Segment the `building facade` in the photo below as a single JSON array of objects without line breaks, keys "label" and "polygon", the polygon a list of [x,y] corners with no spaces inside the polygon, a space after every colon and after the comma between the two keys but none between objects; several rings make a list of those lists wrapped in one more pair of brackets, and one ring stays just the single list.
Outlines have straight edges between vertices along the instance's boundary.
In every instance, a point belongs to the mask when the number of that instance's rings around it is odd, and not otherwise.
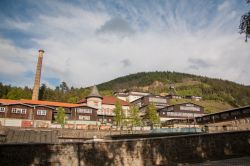
[{"label": "building facade", "polygon": [[125,101],[130,102],[132,102],[142,97],[147,96],[152,94],[150,93],[144,92],[130,91],[126,91],[124,92],[115,92],[114,95],[118,98]]},{"label": "building facade", "polygon": [[204,131],[211,132],[231,131],[238,130],[250,130],[250,106],[246,106],[246,107],[237,108],[225,111],[206,115],[201,117],[197,117],[196,120],[197,124],[201,125],[203,127]]},{"label": "building facade", "polygon": [[157,110],[160,117],[161,122],[163,122],[174,119],[194,119],[195,117],[199,117],[204,115],[204,107],[201,106],[190,102],[191,103],[185,103],[173,105],[167,106],[163,108]]},{"label": "building facade", "polygon": [[140,108],[139,109],[146,107],[151,103],[153,103],[156,107],[157,109],[165,107],[168,105],[167,99],[165,97],[154,95],[147,95],[149,96],[144,96],[132,102],[131,103],[131,104],[136,106]]},{"label": "building facade", "polygon": [[92,89],[91,93],[84,99],[79,102],[79,104],[85,104],[88,106],[93,107],[97,109],[97,122],[103,124],[112,124],[113,122],[113,117],[115,116],[114,112],[115,106],[116,103],[120,103],[122,107],[123,112],[125,116],[125,118],[129,116],[129,103],[125,101],[115,97],[111,96],[101,96],[96,86],[95,85]]},{"label": "building facade", "polygon": [[57,108],[62,107],[65,111],[65,118],[66,124],[97,124],[97,109],[95,108],[84,105],[67,103],[55,102],[46,101],[30,100],[16,100],[0,99],[0,124],[3,126],[27,127],[50,127],[55,121],[57,114]]}]

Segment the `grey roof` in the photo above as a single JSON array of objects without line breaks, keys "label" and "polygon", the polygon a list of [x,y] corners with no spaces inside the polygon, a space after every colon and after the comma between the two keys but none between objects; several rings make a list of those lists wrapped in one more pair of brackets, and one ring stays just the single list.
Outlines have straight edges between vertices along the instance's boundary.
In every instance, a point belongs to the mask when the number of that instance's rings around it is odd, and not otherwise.
[{"label": "grey roof", "polygon": [[88,98],[91,97],[95,97],[102,98],[102,97],[99,92],[96,86],[93,86],[93,87],[90,94],[86,97]]}]

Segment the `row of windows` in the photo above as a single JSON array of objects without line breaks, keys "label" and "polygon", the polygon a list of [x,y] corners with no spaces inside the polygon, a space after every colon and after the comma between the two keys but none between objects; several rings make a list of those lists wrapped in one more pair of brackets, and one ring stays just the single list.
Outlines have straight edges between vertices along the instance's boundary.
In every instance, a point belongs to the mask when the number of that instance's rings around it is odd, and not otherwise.
[{"label": "row of windows", "polygon": [[184,106],[180,106],[180,110],[193,111],[200,111],[200,108],[195,106],[190,106],[191,104]]},{"label": "row of windows", "polygon": [[[27,109],[26,111],[26,109],[18,108],[12,108],[12,111],[11,112],[15,114],[26,114]],[[47,110],[37,110],[37,115],[46,115],[47,114]]]},{"label": "row of windows", "polygon": [[44,115],[44,117],[47,113],[47,110],[37,110],[37,115]]},{"label": "row of windows", "polygon": [[90,116],[87,116],[79,115],[79,119],[82,120],[90,120]]},{"label": "row of windows", "polygon": [[113,120],[111,119],[107,119],[105,118],[101,119],[100,117],[99,121],[102,122],[107,122],[107,121],[111,122]]},{"label": "row of windows", "polygon": [[11,112],[15,114],[26,114],[26,109],[18,108],[12,108],[12,111]]},{"label": "row of windows", "polygon": [[92,113],[92,109],[90,109],[78,108],[77,111],[79,113]]}]

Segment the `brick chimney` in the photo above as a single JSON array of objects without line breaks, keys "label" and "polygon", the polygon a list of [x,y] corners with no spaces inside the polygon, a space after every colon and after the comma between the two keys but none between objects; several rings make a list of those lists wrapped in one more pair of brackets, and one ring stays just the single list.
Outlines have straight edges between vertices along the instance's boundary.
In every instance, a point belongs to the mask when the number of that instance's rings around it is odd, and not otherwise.
[{"label": "brick chimney", "polygon": [[44,50],[39,50],[38,59],[37,65],[35,78],[34,85],[33,89],[32,100],[38,100],[39,93],[40,81],[41,76],[42,62],[43,58]]}]

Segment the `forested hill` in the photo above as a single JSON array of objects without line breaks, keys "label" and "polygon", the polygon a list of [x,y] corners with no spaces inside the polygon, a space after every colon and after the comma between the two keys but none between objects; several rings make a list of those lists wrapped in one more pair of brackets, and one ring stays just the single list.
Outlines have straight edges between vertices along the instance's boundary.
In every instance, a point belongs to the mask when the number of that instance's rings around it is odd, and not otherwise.
[{"label": "forested hill", "polygon": [[129,75],[112,80],[108,82],[103,83],[97,86],[101,90],[110,90],[129,89],[147,91],[157,94],[165,93],[169,93],[169,87],[171,84],[174,85],[177,95],[193,95],[202,96],[206,100],[211,100],[222,101],[228,103],[233,106],[241,106],[250,105],[250,87],[238,84],[230,81],[199,76],[189,74],[173,72],[142,72],[138,73]]},{"label": "forested hill", "polygon": [[[218,79],[216,79],[188,74],[173,72],[143,72],[125,76],[97,85],[102,95],[112,95],[114,91],[127,89],[130,90],[137,90],[141,91],[150,92],[157,94],[166,95],[169,91],[169,86],[174,85],[177,95],[185,96],[186,95],[193,95],[202,96],[205,101],[214,101],[210,105],[214,106],[217,103],[223,103],[219,105],[228,105],[234,107],[241,106],[250,105],[250,87],[242,85],[229,81]],[[42,100],[46,100],[68,102],[76,102],[83,98],[90,93],[90,88],[78,88],[70,87],[64,82],[63,82],[54,89],[49,88],[43,83],[40,88],[39,99]],[[32,90],[28,88],[13,87],[9,85],[4,85],[0,82],[0,98],[19,99],[23,98],[26,99],[31,99]],[[217,110],[229,108],[227,107],[219,107]],[[208,102],[202,103],[205,107]]]}]

